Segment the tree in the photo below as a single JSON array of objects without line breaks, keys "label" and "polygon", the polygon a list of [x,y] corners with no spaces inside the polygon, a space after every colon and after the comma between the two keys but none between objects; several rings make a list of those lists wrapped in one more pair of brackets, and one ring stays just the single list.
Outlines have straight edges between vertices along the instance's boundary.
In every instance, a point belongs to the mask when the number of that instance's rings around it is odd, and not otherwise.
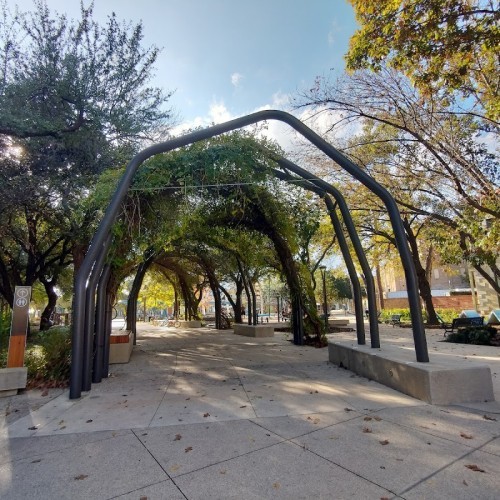
[{"label": "tree", "polygon": [[351,0],[360,28],[352,37],[346,59],[348,69],[353,70],[368,68],[377,71],[385,64],[405,73],[426,96],[434,93],[445,94],[450,98],[456,90],[460,95],[460,106],[465,106],[469,112],[477,114],[498,125],[500,117],[500,105],[498,101],[500,49],[500,12],[497,0]]},{"label": "tree", "polygon": [[44,0],[35,0],[33,12],[11,12],[4,1],[0,6],[0,144],[0,197],[1,202],[0,247],[0,293],[11,303],[13,286],[43,280],[48,284],[56,284],[58,274],[73,262],[77,265],[88,244],[90,231],[101,211],[86,211],[83,202],[93,190],[98,176],[104,169],[119,165],[169,121],[172,114],[165,107],[170,95],[148,85],[158,53],[158,48],[142,48],[143,25],[121,24],[113,13],[103,27],[92,18],[93,3],[86,9],[82,3],[80,20],[70,21],[65,16],[50,12]]},{"label": "tree", "polygon": [[[298,106],[310,106],[335,118],[331,132],[338,132],[344,124],[356,124],[363,132],[350,141],[344,141],[339,145],[355,162],[360,163],[382,184],[389,185],[403,211],[429,220],[442,237],[435,239],[447,252],[442,252],[443,256],[455,260],[459,257],[468,261],[499,292],[500,271],[496,264],[500,226],[500,208],[498,195],[499,179],[496,158],[481,141],[474,117],[460,115],[440,96],[423,98],[404,76],[386,68],[381,68],[376,74],[361,71],[332,82],[326,79],[318,79],[315,86],[301,96]],[[486,267],[491,269],[493,277],[488,275]],[[372,157],[370,161],[365,157],[368,151]],[[448,252],[453,245],[455,251]]]}]

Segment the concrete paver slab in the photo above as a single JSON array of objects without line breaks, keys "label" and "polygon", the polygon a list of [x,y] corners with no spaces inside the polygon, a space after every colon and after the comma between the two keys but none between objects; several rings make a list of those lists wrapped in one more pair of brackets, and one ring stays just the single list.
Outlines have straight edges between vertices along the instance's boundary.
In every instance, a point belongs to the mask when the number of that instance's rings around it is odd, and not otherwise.
[{"label": "concrete paver slab", "polygon": [[189,425],[178,425],[160,428],[135,430],[136,434],[159,464],[166,470],[172,478],[177,476],[223,462],[250,452],[268,447],[282,441],[280,437],[247,420],[236,420],[224,422],[208,422],[203,424]]},{"label": "concrete paver slab", "polygon": [[[493,438],[500,437],[500,422],[488,419],[494,418],[477,412],[453,407],[438,407],[430,405],[419,407],[413,407],[410,412],[407,408],[394,408],[381,410],[375,414],[387,422],[392,422],[410,429],[417,429],[425,433],[447,439],[474,448],[478,447],[491,442]],[[496,453],[500,454],[500,448]]]},{"label": "concrete paver slab", "polygon": [[382,420],[377,421],[372,416],[367,416],[337,424],[295,439],[293,441],[311,451],[389,490],[398,494],[471,451],[467,446],[424,433],[414,429],[404,428]]},{"label": "concrete paver slab", "polygon": [[423,498],[431,498],[437,500],[443,500],[452,498],[458,500],[468,500],[472,499],[483,500],[496,500],[499,496],[499,488],[498,479],[500,475],[500,464],[498,457],[479,451],[475,451],[433,474],[407,491],[402,495],[407,500],[419,500]]},{"label": "concrete paver slab", "polygon": [[[72,499],[107,498],[133,490],[140,486],[146,486],[166,479],[165,473],[133,434],[130,432],[125,435],[119,435],[115,437],[38,455],[36,459],[28,458],[16,460],[0,466],[0,497],[15,500],[24,500],[28,498],[45,499],[51,498]],[[37,439],[32,438],[34,447]]]},{"label": "concrete paver slab", "polygon": [[178,488],[173,482],[172,480],[166,480],[149,486],[135,489],[132,491],[123,495],[115,496],[113,498],[118,500],[137,500],[143,498],[151,500],[159,499],[176,500],[186,500],[186,497],[182,494]]},{"label": "concrete paver slab", "polygon": [[392,496],[388,491],[344,469],[326,461],[312,453],[288,442],[286,442],[261,450],[178,477],[174,480],[189,500],[204,499],[257,499],[280,498],[286,499],[379,498]]}]

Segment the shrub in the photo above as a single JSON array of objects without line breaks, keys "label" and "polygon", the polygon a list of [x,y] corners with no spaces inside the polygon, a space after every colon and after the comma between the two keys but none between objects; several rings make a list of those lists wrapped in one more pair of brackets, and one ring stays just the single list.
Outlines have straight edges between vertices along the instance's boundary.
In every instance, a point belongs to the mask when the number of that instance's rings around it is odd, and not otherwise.
[{"label": "shrub", "polygon": [[[409,308],[400,308],[396,309],[382,309],[379,319],[383,322],[389,322],[392,315],[401,315],[401,322],[411,322],[411,317]],[[445,323],[451,323],[453,318],[457,318],[460,312],[453,309],[436,309],[436,312],[441,318]],[[422,311],[423,318],[424,322],[427,322],[427,315],[426,311]]]},{"label": "shrub", "polygon": [[444,341],[458,343],[480,345],[491,345],[491,341],[496,332],[494,328],[486,326],[481,327],[472,327],[460,328],[457,332],[449,334]]},{"label": "shrub", "polygon": [[32,339],[32,344],[28,345],[25,355],[25,365],[28,370],[28,382],[30,386],[49,385],[65,385],[69,377],[71,356],[71,348],[70,327],[54,327],[46,331],[40,332]]}]

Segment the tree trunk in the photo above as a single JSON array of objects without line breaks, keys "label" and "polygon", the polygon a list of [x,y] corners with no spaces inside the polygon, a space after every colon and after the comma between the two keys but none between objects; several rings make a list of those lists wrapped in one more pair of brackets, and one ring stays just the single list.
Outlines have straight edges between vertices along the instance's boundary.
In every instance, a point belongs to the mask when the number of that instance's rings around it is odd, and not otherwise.
[{"label": "tree trunk", "polygon": [[424,307],[427,313],[427,323],[430,324],[435,325],[439,324],[432,300],[431,288],[427,276],[426,269],[423,267],[419,256],[417,240],[409,223],[405,218],[403,222],[409,243],[413,261],[415,266],[417,277],[420,296],[424,303]]},{"label": "tree trunk", "polygon": [[379,311],[383,309],[384,309],[384,298],[382,286],[381,276],[380,267],[378,263],[376,266],[376,277],[378,293],[379,303]]},{"label": "tree trunk", "polygon": [[49,329],[52,325],[51,317],[55,309],[57,302],[58,297],[55,291],[56,279],[54,278],[51,280],[44,278],[40,278],[41,283],[43,284],[48,298],[48,302],[41,316],[40,323],[40,331],[44,331]]}]

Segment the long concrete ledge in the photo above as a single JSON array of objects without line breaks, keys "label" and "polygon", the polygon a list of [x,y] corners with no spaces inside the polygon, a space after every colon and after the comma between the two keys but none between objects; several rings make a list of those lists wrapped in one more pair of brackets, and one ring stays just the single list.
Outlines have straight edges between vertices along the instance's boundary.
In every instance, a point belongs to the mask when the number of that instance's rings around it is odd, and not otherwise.
[{"label": "long concrete ledge", "polygon": [[259,338],[270,337],[274,337],[274,327],[270,325],[252,325],[238,324],[234,324],[234,334],[249,337]]},{"label": "long concrete ledge", "polygon": [[27,382],[27,367],[15,367],[13,368],[8,368],[0,369],[0,398],[9,396],[16,395],[18,391],[18,389],[22,389],[26,388]]},{"label": "long concrete ledge", "polygon": [[329,361],[339,366],[423,401],[433,404],[443,405],[472,402],[494,401],[493,387],[490,368],[488,366],[463,360],[440,357],[436,354],[429,363],[420,363],[415,360],[414,350],[391,345],[376,349],[347,342],[330,342],[329,347]]}]

